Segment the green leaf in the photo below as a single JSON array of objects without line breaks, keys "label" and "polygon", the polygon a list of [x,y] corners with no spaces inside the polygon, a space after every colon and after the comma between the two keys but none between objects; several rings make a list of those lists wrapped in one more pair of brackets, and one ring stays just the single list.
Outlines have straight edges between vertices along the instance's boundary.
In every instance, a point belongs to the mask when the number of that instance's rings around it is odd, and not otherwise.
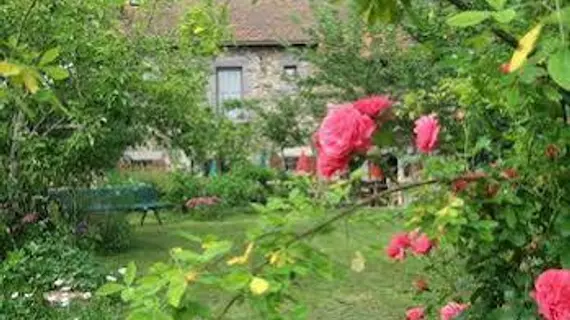
[{"label": "green leaf", "polygon": [[55,80],[63,80],[69,77],[69,73],[68,70],[62,67],[58,66],[48,66],[41,69],[48,75]]},{"label": "green leaf", "polygon": [[507,9],[496,12],[494,12],[491,14],[494,19],[498,22],[504,24],[506,24],[510,22],[516,17],[516,13],[515,10],[511,9]]},{"label": "green leaf", "polygon": [[551,77],[558,85],[566,90],[570,90],[570,49],[563,49],[550,56],[548,63],[548,72]]},{"label": "green leaf", "polygon": [[38,65],[41,67],[45,66],[50,63],[54,61],[59,55],[60,54],[60,50],[57,46],[56,48],[53,48],[45,52],[40,61]]},{"label": "green leaf", "polygon": [[484,21],[490,17],[490,12],[486,11],[464,11],[447,19],[447,23],[451,26],[458,27],[466,27],[473,26],[479,24]]},{"label": "green leaf", "polygon": [[505,219],[509,228],[513,229],[516,226],[517,222],[517,218],[516,213],[512,210],[506,210],[504,213]]},{"label": "green leaf", "polygon": [[228,253],[231,249],[233,244],[229,241],[215,241],[217,242],[210,243],[205,251],[202,255],[201,260],[203,262],[207,262],[219,256]]},{"label": "green leaf", "polygon": [[101,296],[106,296],[114,294],[121,291],[126,288],[123,285],[115,283],[107,283],[101,287],[97,290],[96,295]]},{"label": "green leaf", "polygon": [[487,0],[487,2],[493,9],[498,10],[502,10],[504,7],[507,1],[508,0]]},{"label": "green leaf", "polygon": [[131,286],[136,276],[137,268],[133,260],[132,262],[129,262],[124,279],[127,286]]},{"label": "green leaf", "polygon": [[185,292],[187,287],[187,283],[183,275],[177,274],[170,278],[170,284],[167,293],[167,299],[169,304],[178,309],[181,300]]},{"label": "green leaf", "polygon": [[237,291],[247,286],[251,278],[251,275],[243,271],[236,271],[231,273],[224,278],[222,282],[222,286],[225,290],[232,291]]}]

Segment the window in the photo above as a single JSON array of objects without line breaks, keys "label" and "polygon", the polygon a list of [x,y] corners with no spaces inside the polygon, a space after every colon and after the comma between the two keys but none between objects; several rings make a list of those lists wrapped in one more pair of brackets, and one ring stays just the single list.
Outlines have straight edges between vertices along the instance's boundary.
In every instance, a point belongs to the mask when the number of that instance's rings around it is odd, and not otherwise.
[{"label": "window", "polygon": [[242,69],[241,67],[227,68],[218,68],[216,71],[216,105],[219,111],[225,102],[231,100],[241,99],[243,92]]},{"label": "window", "polygon": [[294,65],[286,65],[288,66],[284,66],[284,75],[287,77],[296,77],[297,75],[297,67]]}]

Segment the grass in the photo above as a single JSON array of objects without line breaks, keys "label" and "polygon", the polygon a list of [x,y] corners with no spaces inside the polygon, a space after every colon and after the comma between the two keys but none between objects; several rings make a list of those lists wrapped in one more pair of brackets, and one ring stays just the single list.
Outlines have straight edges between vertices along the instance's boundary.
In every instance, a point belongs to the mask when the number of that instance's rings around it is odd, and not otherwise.
[{"label": "grass", "polygon": [[[335,263],[339,276],[333,281],[310,279],[302,279],[298,294],[302,300],[307,302],[310,308],[310,319],[344,320],[387,319],[402,319],[405,310],[412,304],[410,290],[418,263],[412,259],[403,263],[395,263],[387,260],[381,248],[388,241],[391,234],[399,228],[394,223],[388,222],[373,227],[362,222],[346,224],[341,222],[336,231],[313,239],[312,244],[329,254]],[[154,221],[154,217],[149,217],[144,226],[137,226],[135,230],[132,249],[123,254],[101,257],[108,266],[115,268],[125,265],[133,259],[142,270],[146,270],[153,262],[168,260],[168,250],[173,247],[189,247],[188,241],[176,234],[181,230],[196,235],[215,234],[222,238],[241,241],[244,231],[256,222],[256,217],[252,215],[235,215],[222,221],[195,221],[173,214],[164,216],[164,225],[160,226]],[[362,251],[366,259],[366,268],[362,273],[351,272],[349,266],[356,250]],[[237,307],[228,319],[251,319],[244,307]],[[210,295],[209,302],[221,305],[228,298]],[[364,248],[375,245],[379,248],[368,252]],[[138,222],[138,217],[133,216],[133,223]]]}]

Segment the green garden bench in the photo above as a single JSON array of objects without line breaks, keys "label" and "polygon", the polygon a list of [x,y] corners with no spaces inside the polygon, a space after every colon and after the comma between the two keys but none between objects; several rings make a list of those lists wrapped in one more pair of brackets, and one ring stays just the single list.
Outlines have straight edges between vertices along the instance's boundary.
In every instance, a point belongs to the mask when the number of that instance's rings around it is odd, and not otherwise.
[{"label": "green garden bench", "polygon": [[52,189],[48,191],[48,201],[56,203],[61,211],[70,214],[84,213],[97,214],[108,214],[132,212],[142,212],[141,224],[142,226],[148,213],[153,213],[161,226],[162,224],[159,214],[159,210],[173,207],[172,204],[161,202],[157,191],[152,185],[130,185],[128,186],[109,186],[94,188],[64,188]]}]

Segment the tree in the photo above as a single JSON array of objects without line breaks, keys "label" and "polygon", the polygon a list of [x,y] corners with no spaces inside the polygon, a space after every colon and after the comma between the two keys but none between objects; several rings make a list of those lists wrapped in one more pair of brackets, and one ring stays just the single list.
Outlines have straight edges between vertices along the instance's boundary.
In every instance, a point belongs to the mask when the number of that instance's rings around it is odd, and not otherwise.
[{"label": "tree", "polygon": [[4,21],[0,27],[0,38],[5,39],[0,46],[0,75],[4,77],[4,84],[0,89],[0,182],[0,192],[9,196],[13,219],[30,209],[30,196],[43,193],[46,188],[53,186],[88,184],[94,176],[114,166],[125,148],[144,142],[158,132],[156,136],[184,149],[192,155],[204,154],[210,120],[205,101],[206,60],[218,50],[218,43],[226,34],[224,27],[225,11],[208,1],[189,8],[172,32],[163,34],[152,32],[152,19],[167,3],[157,0],[140,7],[134,19],[130,20],[123,1],[30,1],[7,1],[0,6]]}]

